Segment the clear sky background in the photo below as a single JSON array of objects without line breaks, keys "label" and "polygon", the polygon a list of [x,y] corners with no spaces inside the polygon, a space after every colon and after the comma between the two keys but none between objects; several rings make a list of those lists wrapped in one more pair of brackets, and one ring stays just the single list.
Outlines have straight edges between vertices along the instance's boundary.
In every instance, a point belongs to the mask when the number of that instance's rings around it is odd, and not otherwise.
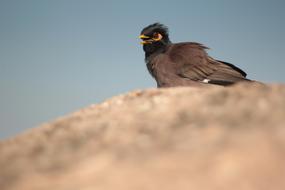
[{"label": "clear sky background", "polygon": [[143,27],[158,21],[168,26],[170,30],[170,37],[173,42],[190,41],[200,42],[210,47],[209,53],[212,57],[235,64],[247,72],[249,78],[266,82],[285,83],[285,64],[284,60],[285,50],[285,0],[187,0],[183,1],[147,0],[131,0],[127,1],[109,0],[0,0],[0,139],[12,136],[28,128],[34,127],[94,103],[98,103],[110,97],[136,89],[143,89],[156,86],[155,82],[149,75],[144,62],[144,54],[139,43],[138,35]]}]

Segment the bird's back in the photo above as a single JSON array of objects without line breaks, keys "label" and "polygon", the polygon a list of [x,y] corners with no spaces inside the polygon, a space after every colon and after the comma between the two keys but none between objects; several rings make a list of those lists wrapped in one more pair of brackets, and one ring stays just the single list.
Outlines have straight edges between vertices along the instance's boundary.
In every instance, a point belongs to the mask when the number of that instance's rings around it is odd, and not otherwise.
[{"label": "bird's back", "polygon": [[167,50],[156,55],[151,58],[148,64],[148,68],[157,81],[159,87],[164,85],[171,86],[178,85],[185,86],[188,82],[190,86],[195,82],[222,85],[226,86],[241,81],[249,81],[245,78],[247,74],[239,68],[229,63],[224,62],[216,60],[208,56],[206,51],[207,47],[201,44],[193,42],[185,42],[183,43],[170,44],[166,49]]}]

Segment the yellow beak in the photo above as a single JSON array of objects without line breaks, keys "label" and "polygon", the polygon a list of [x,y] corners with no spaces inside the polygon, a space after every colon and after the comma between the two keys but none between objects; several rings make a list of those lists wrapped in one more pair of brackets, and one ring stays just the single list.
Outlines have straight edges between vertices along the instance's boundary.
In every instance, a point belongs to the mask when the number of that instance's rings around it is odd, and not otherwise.
[{"label": "yellow beak", "polygon": [[[146,44],[152,43],[151,42],[151,41],[150,37],[142,34],[141,36],[140,34],[139,38],[145,41],[141,41],[140,44],[143,44],[141,45]],[[148,40],[144,40],[145,39],[150,39]]]},{"label": "yellow beak", "polygon": [[145,41],[141,41],[140,44],[142,44],[142,45],[150,43],[151,42]]},{"label": "yellow beak", "polygon": [[151,37],[144,35],[140,35],[139,38],[142,39],[149,39]]}]

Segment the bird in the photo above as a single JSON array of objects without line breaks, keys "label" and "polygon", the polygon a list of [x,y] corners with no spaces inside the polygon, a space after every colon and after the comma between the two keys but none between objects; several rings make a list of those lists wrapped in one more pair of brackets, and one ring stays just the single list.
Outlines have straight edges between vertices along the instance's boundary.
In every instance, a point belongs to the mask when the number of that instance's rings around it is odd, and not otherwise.
[{"label": "bird", "polygon": [[163,87],[190,86],[199,86],[212,85],[229,86],[239,82],[251,82],[251,79],[246,78],[247,74],[241,69],[230,63],[214,59],[207,54],[208,47],[196,42],[188,42],[172,43],[169,38],[168,27],[162,24],[157,22],[146,27],[142,30],[139,37],[145,53],[145,60],[147,68],[152,77],[156,80],[158,88]]}]

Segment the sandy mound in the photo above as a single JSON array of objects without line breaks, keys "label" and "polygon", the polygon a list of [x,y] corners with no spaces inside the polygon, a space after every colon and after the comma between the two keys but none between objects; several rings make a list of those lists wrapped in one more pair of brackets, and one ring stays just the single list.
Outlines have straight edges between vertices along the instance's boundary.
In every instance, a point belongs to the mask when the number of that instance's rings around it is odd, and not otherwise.
[{"label": "sandy mound", "polygon": [[229,88],[213,87],[200,89],[188,88],[153,89],[142,91],[137,91],[115,97],[100,104],[91,106],[65,117],[31,130],[14,138],[6,140],[0,143],[0,190],[92,190],[96,189],[111,190],[187,190],[191,189],[204,190],[252,190],[285,189],[285,85],[271,85],[267,86],[247,84],[240,84]]}]

